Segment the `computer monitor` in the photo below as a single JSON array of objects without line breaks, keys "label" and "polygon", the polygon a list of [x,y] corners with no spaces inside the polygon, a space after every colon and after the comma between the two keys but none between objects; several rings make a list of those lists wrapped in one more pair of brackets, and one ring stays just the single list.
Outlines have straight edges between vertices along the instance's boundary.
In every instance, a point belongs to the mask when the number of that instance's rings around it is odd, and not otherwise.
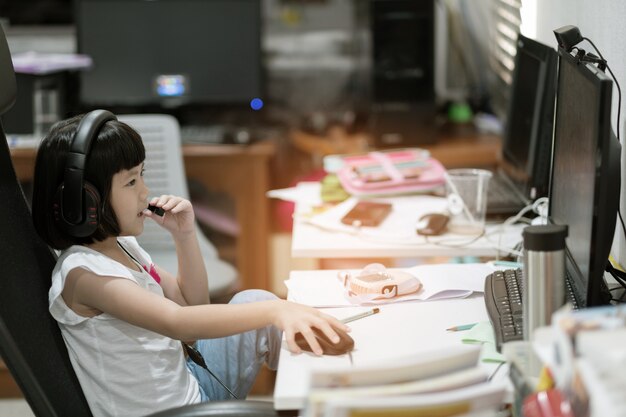
[{"label": "computer monitor", "polygon": [[80,101],[85,107],[104,106],[160,106],[166,109],[186,105],[246,105],[262,95],[261,26],[261,2],[257,0],[78,0],[76,4],[77,36],[78,51],[93,57],[93,68],[80,74]]},{"label": "computer monitor", "polygon": [[72,4],[72,0],[21,0],[19,1],[0,1],[0,15],[2,19],[6,20],[7,28],[16,26],[20,27],[43,26],[64,26],[74,24]]},{"label": "computer monitor", "polygon": [[520,34],[517,41],[517,48],[503,139],[502,160],[501,168],[513,182],[520,194],[530,201],[548,194],[553,125],[557,54],[555,49]]},{"label": "computer monitor", "polygon": [[582,62],[563,49],[559,49],[559,60],[552,168],[549,197],[549,219],[551,223],[569,225],[569,235],[566,241],[566,264],[567,282],[579,307],[599,305],[609,301],[603,276],[612,243],[619,202],[620,184],[620,163],[621,147],[612,131],[610,119],[611,115],[612,80],[592,64]]}]

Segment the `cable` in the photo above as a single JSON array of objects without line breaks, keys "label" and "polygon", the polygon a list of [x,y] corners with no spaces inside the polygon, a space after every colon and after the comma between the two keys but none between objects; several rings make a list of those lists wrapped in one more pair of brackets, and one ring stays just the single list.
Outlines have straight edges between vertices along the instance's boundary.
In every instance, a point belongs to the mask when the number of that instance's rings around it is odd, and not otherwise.
[{"label": "cable", "polygon": [[623,218],[621,214],[621,211],[618,205],[618,217],[620,221],[625,238],[626,236],[626,227]]},{"label": "cable", "polygon": [[466,246],[470,245],[486,235],[484,228],[479,234],[472,236],[468,236],[468,240],[457,244],[451,243],[446,243],[446,241],[438,241],[429,239],[431,236],[424,236],[425,242],[431,244],[438,246],[448,247],[453,248],[457,248]]},{"label": "cable", "polygon": [[[620,126],[619,126],[621,111],[621,88],[614,74],[611,69],[607,62],[606,66],[616,85],[618,90],[618,102],[617,125],[617,138],[621,143],[620,136]],[[589,38],[583,37],[583,39],[590,43],[601,59],[606,63],[606,61],[599,50],[595,45]]]},{"label": "cable", "polygon": [[500,362],[495,369],[488,378],[488,381],[492,381],[495,376],[501,368],[506,362]]},{"label": "cable", "polygon": [[[482,238],[492,245],[492,247],[498,251],[496,258],[502,253],[514,256],[520,256],[522,252],[513,247],[505,247],[500,242],[501,237],[505,234],[505,229],[501,226],[487,233],[484,229],[480,234],[472,235],[459,235],[447,236],[443,235],[435,237],[431,236],[421,236],[421,241],[411,240],[403,240],[396,238],[381,236],[368,235],[357,230],[350,232],[330,228],[320,227],[324,230],[341,233],[346,233],[361,240],[378,244],[388,243],[399,245],[405,245],[409,247],[418,247],[428,245],[451,248],[460,248],[468,246]],[[488,238],[496,234],[499,236],[498,243]],[[319,227],[319,224],[312,224]]]},{"label": "cable", "polygon": [[611,292],[620,289],[625,290],[619,298],[611,297],[611,301],[616,301],[614,302],[622,303],[626,294],[626,272],[622,271],[618,269],[613,266],[610,259],[605,268],[605,271],[609,273],[621,287],[617,287],[608,291]]},{"label": "cable", "polygon": [[502,224],[502,226],[507,226],[518,222],[522,219],[526,219],[522,216],[531,211],[541,216],[544,216],[544,208],[548,202],[548,197],[541,197],[531,204],[528,205],[523,208],[515,215],[505,220]]},{"label": "cable", "polygon": [[181,342],[184,349],[187,354],[192,360],[195,363],[206,370],[234,399],[239,399],[208,367],[203,357],[199,351],[192,346],[184,342]]},{"label": "cable", "polygon": [[[622,99],[621,88],[617,79],[602,54],[592,41],[589,38],[583,37],[583,39],[590,43],[596,52],[599,56],[601,62],[597,62],[597,60],[591,61],[599,64],[606,68],[609,72],[615,83],[617,87],[618,93],[618,106],[616,128],[617,126],[617,136],[618,142],[621,142],[620,135],[621,104]],[[618,205],[618,210],[617,212],[624,235],[626,238],[626,226],[622,217],[620,208]],[[585,51],[577,47],[574,48],[579,51],[577,56],[585,57]]]},{"label": "cable", "polygon": [[[618,102],[617,121],[616,125],[617,129],[617,136],[618,142],[621,142],[620,135],[621,104],[622,98],[621,88],[618,81],[613,72],[604,58],[602,54],[593,42],[589,38],[583,37],[583,39],[590,43],[601,59],[605,64],[608,70],[616,85],[618,92]],[[626,226],[624,222],[623,218],[621,214],[620,206],[618,204],[618,215],[622,228],[625,238],[626,236]]]}]

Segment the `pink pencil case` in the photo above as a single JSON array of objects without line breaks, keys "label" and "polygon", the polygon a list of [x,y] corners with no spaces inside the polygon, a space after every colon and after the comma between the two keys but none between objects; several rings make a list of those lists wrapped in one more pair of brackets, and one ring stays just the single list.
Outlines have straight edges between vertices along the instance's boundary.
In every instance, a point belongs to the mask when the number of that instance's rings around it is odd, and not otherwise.
[{"label": "pink pencil case", "polygon": [[370,152],[366,154],[346,156],[342,158],[343,166],[337,173],[339,180],[344,188],[353,195],[378,195],[430,191],[444,184],[444,175],[445,169],[439,161],[431,157],[427,151],[417,148],[407,148],[394,150]]}]

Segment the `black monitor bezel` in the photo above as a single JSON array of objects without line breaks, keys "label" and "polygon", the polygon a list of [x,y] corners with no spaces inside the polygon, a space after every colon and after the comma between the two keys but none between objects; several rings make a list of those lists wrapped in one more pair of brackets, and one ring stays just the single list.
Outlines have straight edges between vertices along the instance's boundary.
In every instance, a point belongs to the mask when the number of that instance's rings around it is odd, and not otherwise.
[{"label": "black monitor bezel", "polygon": [[[544,44],[520,34],[518,36],[514,71],[511,86],[511,96],[509,102],[503,140],[501,168],[513,179],[521,193],[530,200],[547,195],[549,179],[549,154],[553,128],[552,124],[554,108],[557,54],[556,50]],[[535,58],[539,63],[538,85],[535,86],[536,94],[532,117],[532,124],[528,146],[528,157],[524,167],[517,158],[510,150],[510,142],[514,136],[512,131],[513,127],[511,121],[520,111],[515,102],[515,93],[520,89],[529,88],[517,74],[523,54]]]},{"label": "black monitor bezel", "polygon": [[[257,0],[249,0],[250,5],[256,8],[255,14],[259,17],[253,31],[258,32],[256,47],[259,59],[255,62],[253,70],[259,78],[257,87],[254,92],[250,92],[250,97],[236,97],[215,96],[198,98],[194,97],[159,97],[155,95],[148,99],[125,98],[117,100],[103,100],[99,98],[86,99],[82,92],[82,78],[86,73],[80,73],[79,86],[79,93],[77,99],[82,107],[89,109],[95,107],[100,107],[104,106],[124,112],[141,112],[146,110],[153,112],[175,113],[177,109],[182,109],[186,112],[203,111],[209,108],[220,107],[238,110],[243,106],[247,108],[250,104],[249,99],[253,97],[264,97],[266,76],[262,61],[262,33],[263,29],[262,16],[262,7]],[[82,53],[83,45],[81,41],[81,31],[86,29],[80,20],[82,4],[88,2],[97,2],[106,0],[74,0],[74,14],[76,21],[77,50]],[[123,0],[138,3],[145,3],[145,0]],[[179,0],[160,0],[174,2]],[[143,30],[138,25],[137,30]]]},{"label": "black monitor bezel", "polygon": [[[615,169],[619,169],[620,147],[611,128],[612,80],[594,65],[584,62],[563,49],[558,48],[557,91],[555,102],[552,159],[550,175],[549,197],[553,196],[553,187],[554,163],[557,129],[558,105],[561,71],[563,63],[574,66],[579,74],[590,80],[598,92],[598,116],[596,120],[596,165],[594,185],[593,210],[588,277],[583,277],[570,251],[566,247],[566,269],[573,280],[570,284],[579,308],[605,304],[609,301],[606,295],[606,285],[604,281],[604,273],[612,242],[619,201],[615,196],[614,178],[609,178]],[[555,223],[553,216],[553,205],[549,203],[548,218],[551,223]],[[619,184],[617,195],[619,197]]]}]

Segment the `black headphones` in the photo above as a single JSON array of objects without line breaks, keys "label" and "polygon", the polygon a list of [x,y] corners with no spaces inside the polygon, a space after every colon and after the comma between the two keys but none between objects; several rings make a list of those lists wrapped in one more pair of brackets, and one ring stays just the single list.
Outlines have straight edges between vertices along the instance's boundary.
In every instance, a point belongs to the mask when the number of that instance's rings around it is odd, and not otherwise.
[{"label": "black headphones", "polygon": [[84,180],[84,172],[87,158],[93,141],[98,135],[101,128],[106,122],[117,119],[113,113],[105,110],[94,110],[84,116],[80,122],[71,142],[65,165],[64,181],[58,186],[53,205],[54,218],[60,228],[69,235],[75,237],[88,237],[98,228],[102,208],[100,195],[96,187]]}]

